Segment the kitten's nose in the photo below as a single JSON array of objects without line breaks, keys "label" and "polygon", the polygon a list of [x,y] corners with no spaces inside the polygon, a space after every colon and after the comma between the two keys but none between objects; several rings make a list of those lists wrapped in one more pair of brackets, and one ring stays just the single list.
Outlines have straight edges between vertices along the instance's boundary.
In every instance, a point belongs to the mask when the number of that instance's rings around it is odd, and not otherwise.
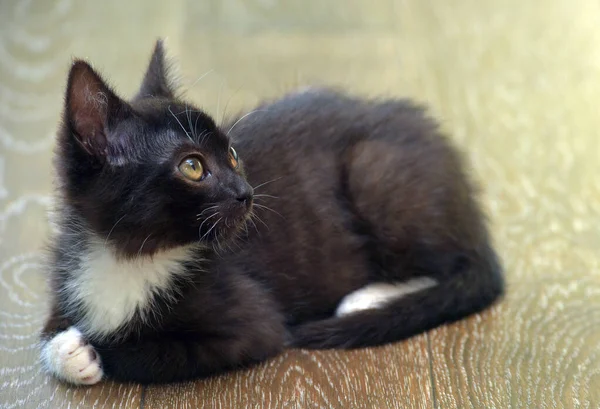
[{"label": "kitten's nose", "polygon": [[253,194],[253,189],[249,186],[245,187],[242,191],[238,192],[237,198],[236,198],[239,203],[243,204],[247,207],[248,207],[252,204]]},{"label": "kitten's nose", "polygon": [[252,199],[252,196],[250,195],[245,195],[237,198],[237,201],[242,203],[246,203],[248,201]]}]

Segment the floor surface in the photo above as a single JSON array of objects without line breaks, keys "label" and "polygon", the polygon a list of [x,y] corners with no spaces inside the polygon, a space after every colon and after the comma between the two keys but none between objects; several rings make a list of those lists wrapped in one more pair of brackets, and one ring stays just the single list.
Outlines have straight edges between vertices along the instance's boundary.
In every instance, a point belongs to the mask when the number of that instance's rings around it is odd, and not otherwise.
[{"label": "floor surface", "polygon": [[[2,0],[0,7],[0,408],[481,408],[600,408],[600,9],[597,0],[333,0],[190,0],[150,1]],[[347,352],[291,351],[253,370],[177,386],[146,388],[108,383],[87,389],[64,386],[40,372],[36,342],[45,309],[45,273],[42,266],[42,247],[48,233],[47,213],[52,199],[51,154],[66,75],[72,56],[89,58],[124,96],[134,93],[156,37],[167,36],[169,50],[181,66],[180,75],[188,96],[218,119],[265,99],[308,84],[334,84],[361,95],[407,96],[430,105],[446,131],[467,154],[482,190],[497,246],[507,268],[508,296],[490,311],[391,346]]]}]

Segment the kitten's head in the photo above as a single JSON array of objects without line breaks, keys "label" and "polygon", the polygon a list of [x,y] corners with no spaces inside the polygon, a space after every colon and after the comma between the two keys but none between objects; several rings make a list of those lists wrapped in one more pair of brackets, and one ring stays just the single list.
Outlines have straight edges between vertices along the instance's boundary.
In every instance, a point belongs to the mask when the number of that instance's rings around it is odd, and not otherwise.
[{"label": "kitten's head", "polygon": [[241,163],[229,139],[206,114],[196,107],[177,98],[167,76],[163,47],[158,41],[139,92],[131,101],[126,102],[115,94],[106,83],[85,61],[75,61],[69,74],[62,127],[59,132],[56,162],[62,195],[75,223],[82,223],[124,255],[151,254],[158,250],[195,242],[210,243],[217,239],[227,239],[242,226],[252,207],[252,191],[243,174]]}]

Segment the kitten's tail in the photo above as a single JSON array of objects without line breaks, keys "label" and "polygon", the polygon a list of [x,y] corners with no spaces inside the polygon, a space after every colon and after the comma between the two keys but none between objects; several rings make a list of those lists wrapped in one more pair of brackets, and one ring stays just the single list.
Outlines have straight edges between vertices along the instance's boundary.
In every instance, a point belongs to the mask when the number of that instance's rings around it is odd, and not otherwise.
[{"label": "kitten's tail", "polygon": [[390,302],[382,308],[366,310],[339,317],[335,317],[301,324],[292,330],[292,343],[293,347],[318,349],[337,348],[352,348],[379,345],[408,338],[448,322],[452,322],[485,309],[504,293],[504,283],[501,266],[493,252],[490,248],[487,256],[481,263],[468,263],[463,270],[452,275],[435,286],[410,294]]}]

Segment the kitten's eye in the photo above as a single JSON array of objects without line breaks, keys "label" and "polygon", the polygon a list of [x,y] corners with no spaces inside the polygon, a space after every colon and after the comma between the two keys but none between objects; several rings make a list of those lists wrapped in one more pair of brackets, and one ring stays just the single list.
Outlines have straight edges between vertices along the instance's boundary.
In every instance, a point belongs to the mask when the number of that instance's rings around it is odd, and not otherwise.
[{"label": "kitten's eye", "polygon": [[230,146],[229,151],[230,162],[233,167],[237,169],[239,165],[238,155],[234,148]]},{"label": "kitten's eye", "polygon": [[188,157],[181,162],[178,167],[181,173],[187,178],[193,181],[198,181],[202,179],[204,175],[203,167],[200,161],[197,157]]}]

